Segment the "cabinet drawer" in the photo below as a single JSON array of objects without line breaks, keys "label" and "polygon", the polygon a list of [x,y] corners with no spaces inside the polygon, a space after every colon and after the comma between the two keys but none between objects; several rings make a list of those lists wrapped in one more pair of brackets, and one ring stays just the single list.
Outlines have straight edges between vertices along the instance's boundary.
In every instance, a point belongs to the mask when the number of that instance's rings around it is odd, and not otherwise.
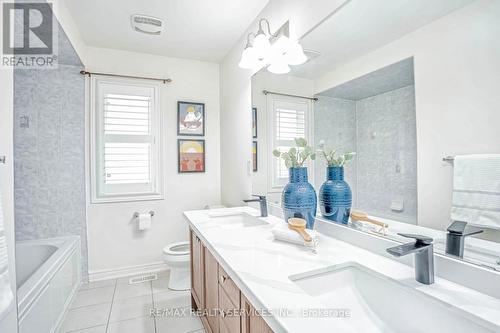
[{"label": "cabinet drawer", "polygon": [[219,266],[219,284],[226,293],[228,297],[231,301],[235,307],[239,308],[240,302],[240,293],[238,288],[235,284],[230,278],[220,265]]},{"label": "cabinet drawer", "polygon": [[240,324],[239,307],[234,306],[233,302],[229,298],[229,297],[220,284],[219,287],[219,307],[221,312],[219,318],[219,327],[221,331],[228,331],[232,333],[240,333]]}]

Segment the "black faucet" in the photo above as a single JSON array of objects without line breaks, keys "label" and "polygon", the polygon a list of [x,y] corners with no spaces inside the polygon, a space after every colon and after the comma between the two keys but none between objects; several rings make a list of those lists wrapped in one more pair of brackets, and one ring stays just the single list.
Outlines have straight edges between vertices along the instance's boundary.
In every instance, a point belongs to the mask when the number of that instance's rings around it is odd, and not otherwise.
[{"label": "black faucet", "polygon": [[467,228],[467,222],[459,221],[454,221],[447,229],[448,232],[446,238],[446,247],[445,252],[448,254],[459,257],[459,258],[463,258],[464,250],[465,237],[481,233],[484,231],[480,228],[469,226]]},{"label": "black faucet", "polygon": [[260,204],[261,217],[266,217],[268,216],[267,207],[267,203],[266,196],[260,195],[251,195],[257,198],[253,199],[249,199],[243,200],[245,203],[252,202],[259,202]]},{"label": "black faucet", "polygon": [[387,252],[396,257],[404,256],[408,254],[415,253],[415,279],[419,282],[428,285],[434,283],[434,263],[432,238],[426,236],[410,234],[398,233],[398,235],[409,238],[413,238],[417,241],[393,247],[387,249]]}]

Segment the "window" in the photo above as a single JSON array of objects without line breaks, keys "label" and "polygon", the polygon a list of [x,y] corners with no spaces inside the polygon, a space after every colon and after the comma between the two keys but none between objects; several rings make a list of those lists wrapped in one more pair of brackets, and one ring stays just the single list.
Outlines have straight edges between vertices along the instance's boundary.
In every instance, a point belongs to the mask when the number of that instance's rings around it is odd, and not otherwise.
[{"label": "window", "polygon": [[[282,97],[274,99],[269,97],[268,105],[272,112],[269,113],[271,118],[269,122],[272,125],[270,129],[272,141],[271,139],[272,147],[268,150],[271,152],[275,148],[283,152],[288,151],[291,147],[295,147],[294,139],[301,137],[308,139],[309,142],[311,132],[309,127],[311,122],[310,101],[296,98],[289,98],[283,99]],[[269,169],[270,191],[281,189],[288,181],[288,170],[282,159],[278,159],[271,155],[272,164]]]},{"label": "window", "polygon": [[92,196],[93,202],[105,202],[162,199],[161,152],[159,97],[159,85],[127,80],[116,80],[92,77],[92,83],[91,122],[92,144],[91,150],[92,182]]}]

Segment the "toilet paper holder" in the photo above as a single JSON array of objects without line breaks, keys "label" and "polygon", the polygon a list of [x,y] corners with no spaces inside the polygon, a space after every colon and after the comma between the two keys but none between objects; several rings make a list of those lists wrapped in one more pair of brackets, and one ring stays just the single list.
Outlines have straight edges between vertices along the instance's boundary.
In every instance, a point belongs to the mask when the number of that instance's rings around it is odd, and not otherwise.
[{"label": "toilet paper holder", "polygon": [[[135,219],[139,217],[139,212],[134,212],[133,217]],[[151,216],[152,218],[155,214],[155,213],[154,211],[150,211],[149,213]]]}]

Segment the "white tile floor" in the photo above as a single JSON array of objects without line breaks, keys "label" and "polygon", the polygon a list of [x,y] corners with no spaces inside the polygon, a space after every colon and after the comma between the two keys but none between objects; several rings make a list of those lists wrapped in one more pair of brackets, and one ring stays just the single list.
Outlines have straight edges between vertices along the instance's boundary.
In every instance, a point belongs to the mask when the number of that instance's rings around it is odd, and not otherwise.
[{"label": "white tile floor", "polygon": [[[189,315],[190,301],[189,291],[172,291],[167,288],[168,280],[168,272],[159,273],[159,279],[151,282],[130,285],[127,278],[122,278],[96,282],[82,285],[71,305],[59,333],[166,333],[204,333],[201,321],[196,317]],[[186,316],[179,316],[151,317],[149,311],[153,309],[186,309]]]}]

